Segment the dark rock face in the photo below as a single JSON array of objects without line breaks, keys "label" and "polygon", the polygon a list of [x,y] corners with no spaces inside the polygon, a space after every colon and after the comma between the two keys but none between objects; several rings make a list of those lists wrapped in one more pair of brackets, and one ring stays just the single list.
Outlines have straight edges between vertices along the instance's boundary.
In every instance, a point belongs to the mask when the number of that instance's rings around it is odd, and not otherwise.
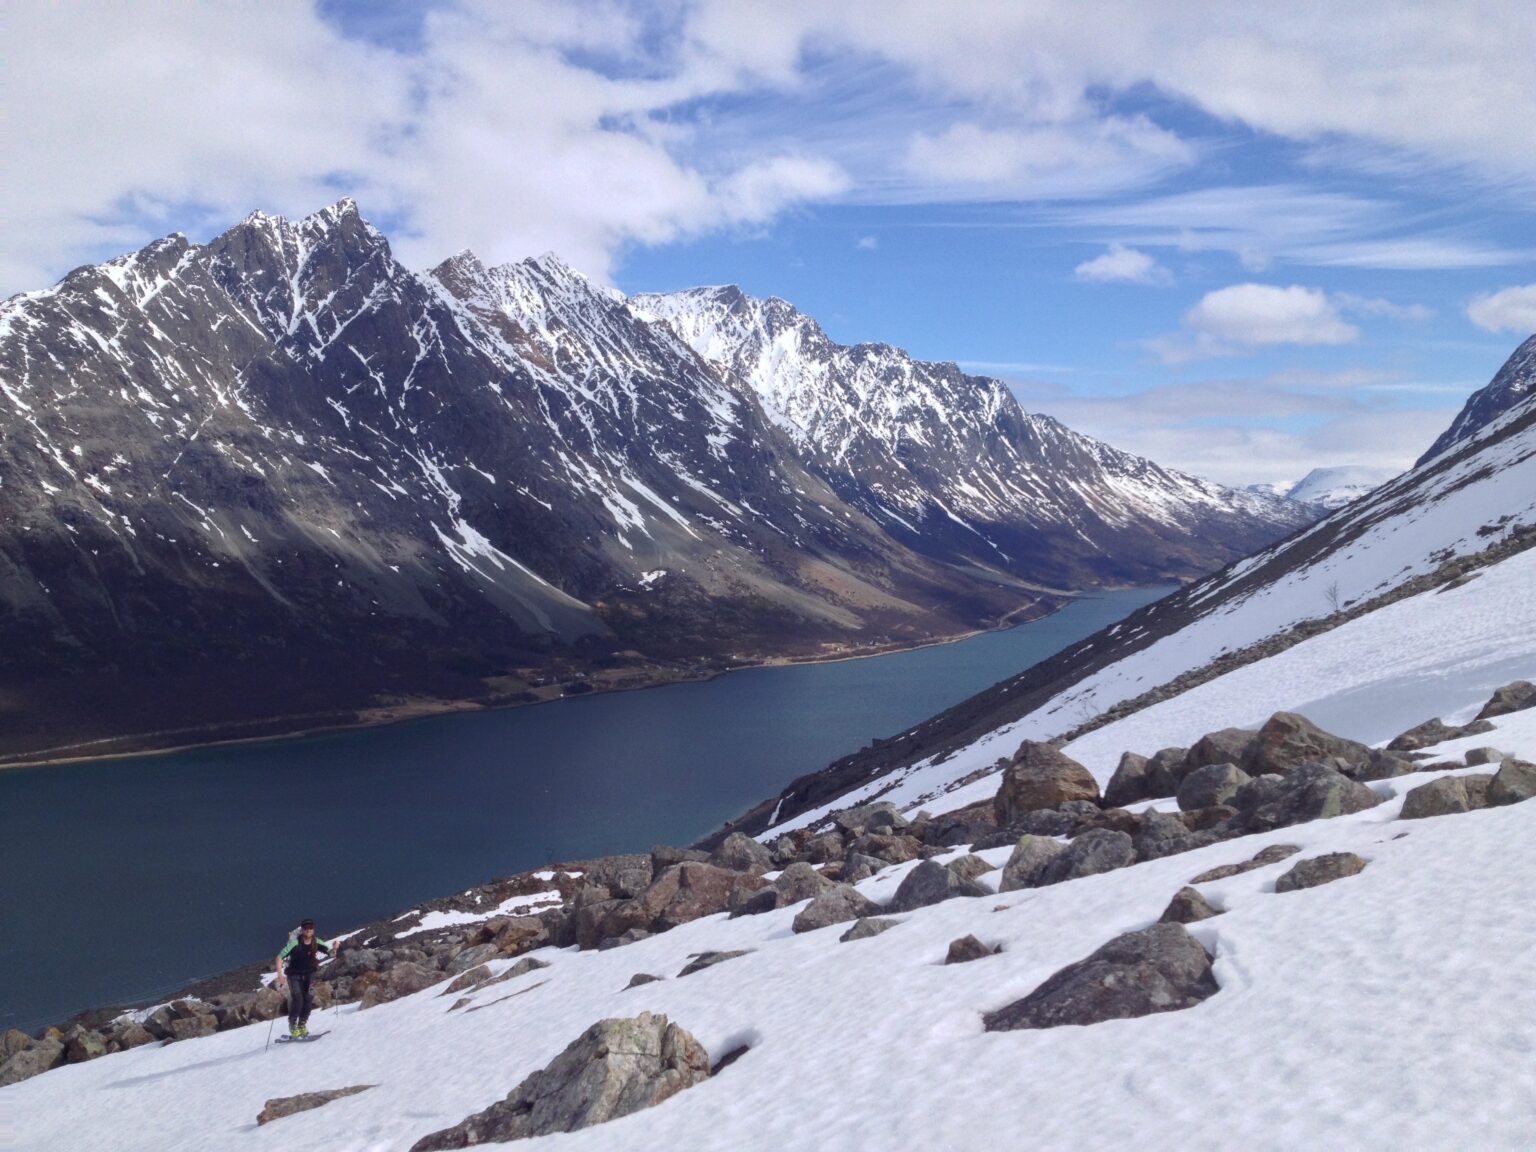
[{"label": "dark rock face", "polygon": [[1220,914],[1196,888],[1186,886],[1177,892],[1159,919],[1159,923],[1172,923],[1187,924],[1211,918]]},{"label": "dark rock face", "polygon": [[949,965],[969,962],[985,958],[995,954],[997,949],[985,944],[973,935],[968,935],[951,942],[948,947],[944,964]]},{"label": "dark rock face", "polygon": [[376,1085],[358,1085],[349,1087],[305,1093],[293,1096],[269,1099],[257,1117],[257,1125],[264,1125],[274,1120],[322,1106],[334,1100],[364,1092]]},{"label": "dark rock face", "polygon": [[1205,950],[1180,924],[1164,923],[1117,937],[1086,958],[1059,971],[1028,996],[984,1017],[987,1032],[1089,1024],[1190,1008],[1219,991]]},{"label": "dark rock face", "polygon": [[448,1129],[426,1136],[413,1145],[411,1152],[434,1152],[582,1129],[656,1105],[710,1077],[709,1053],[686,1031],[659,1014],[641,1013],[638,1017],[600,1020],[544,1068],[530,1075],[502,1101]]},{"label": "dark rock face", "polygon": [[1329,854],[1304,860],[1294,866],[1276,881],[1275,892],[1280,893],[1315,887],[1358,874],[1367,867],[1367,861],[1353,853],[1343,852]]},{"label": "dark rock face", "polygon": [[1526,681],[1517,681],[1502,687],[1496,691],[1478,714],[1477,719],[1483,720],[1536,706],[1536,684]]},{"label": "dark rock face", "polygon": [[1452,424],[1418,461],[1419,466],[1460,444],[1529,396],[1536,383],[1536,336],[1524,342],[1508,359],[1490,383],[1470,396]]},{"label": "dark rock face", "polygon": [[1100,797],[1097,783],[1087,769],[1048,744],[1025,742],[1006,768],[995,800],[997,820],[1000,825],[1008,826],[1037,809],[1052,809],[1063,803],[1084,800],[1097,804]]},{"label": "dark rock face", "polygon": [[1521,802],[1536,796],[1536,765],[1517,759],[1504,760],[1486,788],[1487,803],[1492,806],[1501,806]]},{"label": "dark rock face", "polygon": [[986,891],[973,881],[964,879],[933,860],[924,860],[917,865],[902,881],[891,901],[886,907],[887,912],[906,912],[957,897],[972,897],[986,895]]}]

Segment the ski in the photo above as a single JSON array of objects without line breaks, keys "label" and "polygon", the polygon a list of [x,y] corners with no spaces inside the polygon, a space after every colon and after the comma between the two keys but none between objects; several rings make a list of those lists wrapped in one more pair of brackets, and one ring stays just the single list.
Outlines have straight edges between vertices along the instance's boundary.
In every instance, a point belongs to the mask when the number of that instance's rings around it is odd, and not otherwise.
[{"label": "ski", "polygon": [[278,1036],[274,1042],[279,1044],[304,1043],[316,1040],[328,1034],[330,1030],[320,1031],[303,1036]]}]

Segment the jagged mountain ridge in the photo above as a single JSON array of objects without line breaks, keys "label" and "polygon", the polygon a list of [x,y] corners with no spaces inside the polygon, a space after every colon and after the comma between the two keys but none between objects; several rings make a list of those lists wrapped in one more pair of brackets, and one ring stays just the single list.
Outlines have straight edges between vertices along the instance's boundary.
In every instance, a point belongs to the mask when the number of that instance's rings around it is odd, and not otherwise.
[{"label": "jagged mountain ridge", "polygon": [[729,286],[633,296],[632,305],[671,324],[703,356],[752,384],[766,412],[800,448],[814,469],[844,498],[915,549],[947,560],[1027,569],[1033,577],[1071,585],[1093,580],[1146,579],[1154,572],[1176,573],[1220,541],[1244,551],[1259,547],[1274,525],[1301,526],[1314,515],[1275,497],[1229,489],[1160,466],[1074,432],[1048,416],[1025,412],[1002,381],[963,374],[955,364],[923,362],[888,344],[838,345],[811,319],[780,298],[757,299]]},{"label": "jagged mountain ridge", "polygon": [[1536,388],[1536,335],[1532,335],[1516,349],[1488,384],[1471,395],[1451,425],[1416,463],[1422,464],[1445,451],[1453,445],[1465,440],[1525,400]]},{"label": "jagged mountain ridge", "polygon": [[[405,269],[349,200],[296,222],[257,213],[204,246],[173,236],[0,306],[0,501],[0,621],[10,642],[0,660],[0,753],[150,730],[360,708],[381,696],[482,697],[486,678],[567,658],[575,668],[632,648],[651,659],[690,659],[926,638],[978,627],[1038,600],[1024,583],[1065,569],[1055,555],[956,566],[936,548],[924,554],[837,492],[741,378],[698,355],[675,331],[550,257],[490,269],[466,252],[421,275]],[[1238,510],[1219,533],[1100,578],[1159,578],[1207,568],[1291,524]],[[1098,568],[1071,569],[1089,583]]]}]

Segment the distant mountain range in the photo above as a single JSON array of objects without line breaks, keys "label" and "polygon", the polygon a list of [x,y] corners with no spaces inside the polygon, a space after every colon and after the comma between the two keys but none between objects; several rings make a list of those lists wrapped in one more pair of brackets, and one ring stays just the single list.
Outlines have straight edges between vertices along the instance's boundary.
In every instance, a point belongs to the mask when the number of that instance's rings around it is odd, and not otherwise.
[{"label": "distant mountain range", "polygon": [[489,269],[467,251],[422,274],[405,269],[349,200],[296,222],[257,213],[204,246],[175,235],[0,306],[0,758],[54,749],[82,754],[341,722],[370,707],[528,699],[557,690],[541,682],[664,664],[677,670],[784,655],[806,656],[948,636],[1061,603],[1061,590],[1195,577],[1307,524],[1314,512],[1289,501],[1220,487],[1125,454],[1020,408],[1003,385],[881,345],[838,346],[792,306],[723,287],[626,299],[548,256]]}]

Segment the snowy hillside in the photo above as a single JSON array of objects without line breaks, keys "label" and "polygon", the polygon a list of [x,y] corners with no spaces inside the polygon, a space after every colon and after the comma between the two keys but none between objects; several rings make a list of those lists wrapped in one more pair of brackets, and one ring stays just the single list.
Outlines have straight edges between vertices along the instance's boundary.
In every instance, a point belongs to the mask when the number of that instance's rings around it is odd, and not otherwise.
[{"label": "snowy hillside", "polygon": [[1002,381],[963,374],[954,364],[924,362],[886,344],[837,345],[815,321],[781,299],[754,299],[733,286],[634,296],[632,306],[666,321],[703,357],[751,384],[768,415],[799,447],[813,468],[845,499],[922,552],[1015,569],[1023,556],[1039,556],[1037,572],[1054,581],[1076,583],[1084,572],[1105,575],[1135,555],[1174,565],[1195,540],[1242,538],[1241,523],[1301,526],[1316,512],[1262,494],[1233,490],[1156,465],[1074,432],[1048,416],[1025,413]]},{"label": "snowy hillside", "polygon": [[[1245,662],[1267,655],[1264,676],[1279,666],[1299,668],[1284,694],[1290,708],[1323,713],[1347,735],[1376,741],[1424,698],[1410,686],[1415,676],[1434,687],[1436,660],[1468,647],[1461,699],[1438,703],[1462,708],[1536,645],[1536,598],[1514,573],[1526,573],[1530,558],[1520,554],[1536,537],[1536,397],[1503,414],[1462,442],[1284,542],[1188,587],[890,742],[798,781],[743,820],[757,830],[773,819],[799,825],[826,810],[878,795],[904,801],[933,797],[957,782],[988,769],[1022,739],[1057,740],[1118,713],[1147,707],[1147,717],[1172,717],[1185,701],[1227,691],[1240,700]],[[1474,565],[1489,562],[1468,587],[1503,589],[1497,600],[1440,588]],[[1354,656],[1353,634],[1385,627],[1379,642],[1402,655]],[[1401,704],[1380,717],[1344,701],[1396,696]],[[1271,697],[1254,694],[1246,714],[1221,723],[1251,724]],[[1126,730],[1114,725],[1084,739],[1114,743]],[[1454,614],[1461,603],[1477,605],[1465,620]],[[1421,671],[1402,672],[1405,660]]]},{"label": "snowy hillside", "polygon": [[1399,474],[1390,469],[1356,465],[1314,469],[1288,490],[1285,495],[1291,500],[1317,505],[1331,510],[1341,507],[1365,495]]}]

